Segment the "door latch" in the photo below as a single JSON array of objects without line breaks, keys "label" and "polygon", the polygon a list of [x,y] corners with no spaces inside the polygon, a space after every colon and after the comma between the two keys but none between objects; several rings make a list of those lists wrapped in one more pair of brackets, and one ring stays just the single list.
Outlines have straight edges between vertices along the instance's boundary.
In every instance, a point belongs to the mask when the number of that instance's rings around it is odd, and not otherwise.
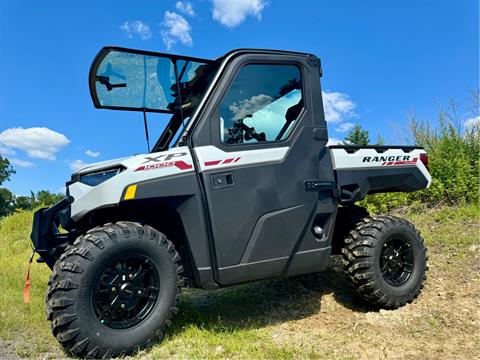
[{"label": "door latch", "polygon": [[212,174],[211,177],[211,181],[212,189],[221,189],[233,186],[234,184],[234,180],[233,173],[231,172],[227,172],[225,173]]},{"label": "door latch", "polygon": [[305,191],[324,192],[322,191],[334,191],[335,189],[335,183],[331,181],[313,180],[308,180],[304,181]]}]

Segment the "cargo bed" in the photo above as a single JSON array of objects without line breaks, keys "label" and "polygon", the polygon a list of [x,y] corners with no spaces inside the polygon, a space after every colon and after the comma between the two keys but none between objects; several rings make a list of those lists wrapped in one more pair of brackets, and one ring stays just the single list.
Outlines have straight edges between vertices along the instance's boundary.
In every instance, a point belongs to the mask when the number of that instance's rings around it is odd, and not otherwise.
[{"label": "cargo bed", "polygon": [[337,187],[340,191],[340,202],[345,203],[354,202],[362,199],[368,194],[387,192],[409,192],[426,188],[431,184],[431,177],[428,171],[428,157],[424,148],[409,146],[368,146],[346,145],[335,145],[327,147],[331,154]]}]

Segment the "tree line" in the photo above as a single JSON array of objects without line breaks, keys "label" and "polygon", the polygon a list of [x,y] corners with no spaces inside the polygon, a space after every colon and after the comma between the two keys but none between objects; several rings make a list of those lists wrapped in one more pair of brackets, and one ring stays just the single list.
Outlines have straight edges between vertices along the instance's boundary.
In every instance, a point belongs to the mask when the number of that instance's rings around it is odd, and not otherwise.
[{"label": "tree line", "polygon": [[1,186],[7,181],[9,181],[11,176],[15,174],[15,170],[7,158],[0,156],[0,217],[8,215],[14,212],[18,209],[27,210],[31,210],[43,206],[47,207],[61,200],[65,196],[61,194],[57,194],[44,190],[39,191],[35,193],[32,190],[29,196],[18,196],[14,194],[9,190]]}]

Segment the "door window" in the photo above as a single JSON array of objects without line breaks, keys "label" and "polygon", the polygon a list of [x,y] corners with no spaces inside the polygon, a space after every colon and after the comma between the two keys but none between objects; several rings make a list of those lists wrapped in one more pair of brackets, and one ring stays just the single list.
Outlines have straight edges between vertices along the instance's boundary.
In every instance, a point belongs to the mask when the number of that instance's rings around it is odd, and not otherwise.
[{"label": "door window", "polygon": [[303,108],[301,71],[299,67],[294,65],[272,64],[249,64],[241,68],[222,102],[220,109],[220,138],[223,143],[232,144],[253,143],[269,141],[280,141],[285,139],[291,131]]}]

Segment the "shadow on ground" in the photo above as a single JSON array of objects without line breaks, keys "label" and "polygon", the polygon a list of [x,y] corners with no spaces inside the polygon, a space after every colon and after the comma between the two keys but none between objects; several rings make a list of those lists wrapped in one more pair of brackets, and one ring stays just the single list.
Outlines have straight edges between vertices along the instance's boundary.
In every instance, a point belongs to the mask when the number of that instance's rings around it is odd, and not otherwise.
[{"label": "shadow on ground", "polygon": [[212,291],[190,290],[185,290],[181,298],[179,315],[175,320],[172,335],[179,333],[184,328],[191,325],[211,331],[233,331],[241,329],[253,329],[294,320],[299,320],[313,315],[321,311],[321,300],[324,295],[331,294],[338,303],[351,310],[361,313],[378,310],[367,304],[355,294],[345,275],[335,260],[333,261],[326,272],[296,276],[295,277],[261,281]]}]

